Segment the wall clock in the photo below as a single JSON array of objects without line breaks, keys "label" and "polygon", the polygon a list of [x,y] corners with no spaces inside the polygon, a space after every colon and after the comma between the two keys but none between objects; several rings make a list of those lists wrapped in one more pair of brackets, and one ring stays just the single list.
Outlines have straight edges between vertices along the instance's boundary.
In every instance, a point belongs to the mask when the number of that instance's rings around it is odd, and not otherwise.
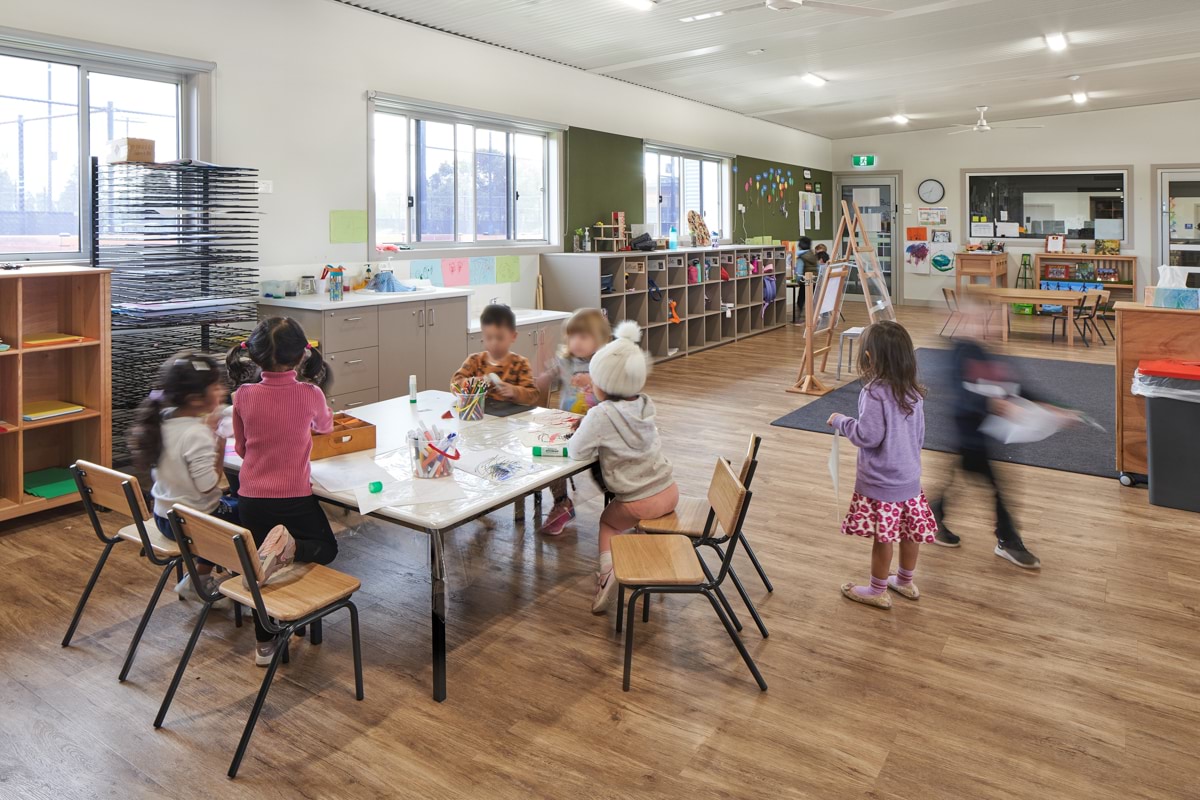
[{"label": "wall clock", "polygon": [[918,196],[923,202],[931,204],[939,202],[943,199],[945,192],[943,184],[939,181],[935,179],[925,179],[918,185]]}]

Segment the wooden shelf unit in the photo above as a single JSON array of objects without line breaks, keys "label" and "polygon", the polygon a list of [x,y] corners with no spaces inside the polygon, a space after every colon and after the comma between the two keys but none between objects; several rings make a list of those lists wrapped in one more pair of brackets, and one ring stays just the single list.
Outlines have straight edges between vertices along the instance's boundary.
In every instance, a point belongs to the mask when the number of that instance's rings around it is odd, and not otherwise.
[{"label": "wooden shelf unit", "polygon": [[[110,270],[85,267],[24,267],[18,270],[0,272],[0,338],[12,347],[0,355],[0,522],[77,501],[75,492],[51,500],[24,494],[23,474],[52,467],[66,467],[81,458],[108,466],[111,458]],[[26,404],[42,400],[59,400],[85,406],[84,411],[31,423],[21,420]],[[82,342],[30,348],[21,346],[25,335],[60,332],[86,337]]]},{"label": "wooden shelf unit", "polygon": [[[1093,253],[1033,253],[1033,268],[1036,282],[1047,280],[1093,283],[1101,283],[1111,294],[1110,301],[1141,301],[1136,292],[1137,268],[1137,255],[1100,255]],[[1092,263],[1097,269],[1106,267],[1116,270],[1118,277],[1117,282],[1097,279],[1086,281],[1079,281],[1069,276],[1065,278],[1049,278],[1046,274],[1046,267],[1057,264],[1074,266],[1083,263]]]},{"label": "wooden shelf unit", "polygon": [[[540,265],[546,309],[569,311],[584,307],[604,309],[612,325],[630,318],[643,328],[642,346],[656,362],[740,340],[788,324],[786,277],[786,250],[781,246],[735,246],[642,252],[543,254]],[[764,275],[774,275],[777,295],[764,311]],[[613,275],[613,293],[601,293],[601,275]],[[670,301],[681,322],[671,323]],[[656,300],[649,284],[653,281],[662,297]],[[759,262],[759,272],[751,273],[753,260]],[[720,280],[722,266],[730,280]]]}]

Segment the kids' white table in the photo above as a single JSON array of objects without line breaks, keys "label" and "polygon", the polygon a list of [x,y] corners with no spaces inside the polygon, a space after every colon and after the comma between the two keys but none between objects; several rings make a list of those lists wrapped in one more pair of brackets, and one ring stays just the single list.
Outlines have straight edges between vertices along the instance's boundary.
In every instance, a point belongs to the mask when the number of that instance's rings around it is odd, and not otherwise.
[{"label": "kids' white table", "polygon": [[[522,443],[522,436],[538,432],[563,412],[539,408],[504,418],[488,416],[474,423],[441,418],[452,405],[452,396],[445,391],[419,391],[416,405],[406,396],[357,407],[352,415],[377,426],[376,450],[314,462],[324,470],[344,464],[347,475],[368,456],[387,468],[399,484],[425,482],[412,478],[405,435],[420,423],[458,432],[460,448],[466,453],[487,451],[518,459],[526,472],[501,481],[484,478],[460,468],[455,470],[453,479],[462,488],[464,497],[412,505],[386,506],[370,512],[371,516],[428,534],[430,544],[433,698],[440,702],[446,698],[446,574],[444,558],[444,533],[514,502],[556,480],[587,471],[593,462],[558,458],[533,458],[530,447]],[[314,478],[313,493],[324,501],[355,510],[359,508],[354,491],[328,491]],[[224,466],[235,471],[241,468],[241,458],[229,451]]]}]

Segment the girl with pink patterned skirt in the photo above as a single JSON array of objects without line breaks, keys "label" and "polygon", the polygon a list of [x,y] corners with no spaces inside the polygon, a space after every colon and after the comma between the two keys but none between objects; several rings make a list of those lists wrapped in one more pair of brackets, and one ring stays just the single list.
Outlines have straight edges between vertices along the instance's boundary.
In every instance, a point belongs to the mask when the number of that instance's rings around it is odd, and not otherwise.
[{"label": "girl with pink patterned skirt", "polygon": [[[919,592],[913,581],[920,543],[932,543],[938,526],[921,487],[921,453],[925,431],[923,408],[924,387],[917,382],[915,354],[911,338],[903,326],[890,320],[871,324],[863,333],[858,365],[863,387],[859,395],[857,419],[834,412],[827,421],[858,448],[855,490],[841,532],[873,539],[870,581],[865,586],[849,582],[841,587],[842,594],[851,600],[884,609],[892,607],[888,589],[910,600],[918,600]],[[899,542],[899,567],[895,575],[890,573],[894,545]]]}]

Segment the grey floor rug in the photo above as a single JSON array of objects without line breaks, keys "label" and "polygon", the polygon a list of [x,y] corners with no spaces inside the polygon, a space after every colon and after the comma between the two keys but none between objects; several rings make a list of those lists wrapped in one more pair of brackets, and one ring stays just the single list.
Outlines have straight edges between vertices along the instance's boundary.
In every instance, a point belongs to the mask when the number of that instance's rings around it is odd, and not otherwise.
[{"label": "grey floor rug", "polygon": [[[1084,474],[1115,477],[1115,371],[1113,366],[1013,356],[1010,360],[1021,379],[1048,401],[1084,411],[1106,429],[1101,431],[1089,426],[1081,426],[1065,430],[1041,442],[1015,445],[995,445],[998,459],[1009,462]],[[920,379],[928,389],[925,405],[926,434],[925,449],[954,453],[956,438],[950,389],[951,351],[920,347],[917,351]],[[772,425],[802,430],[831,433],[826,421],[831,413],[856,414],[860,385],[856,380],[774,421]]]}]

